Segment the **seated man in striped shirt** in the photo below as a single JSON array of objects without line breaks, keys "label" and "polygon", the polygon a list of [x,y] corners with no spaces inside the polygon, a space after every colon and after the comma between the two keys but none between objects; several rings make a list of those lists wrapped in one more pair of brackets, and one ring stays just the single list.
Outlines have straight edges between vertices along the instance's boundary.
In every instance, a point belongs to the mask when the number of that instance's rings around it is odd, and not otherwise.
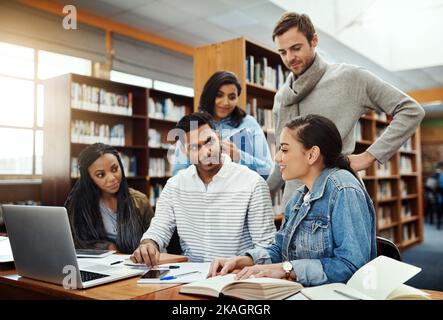
[{"label": "seated man in striped shirt", "polygon": [[159,254],[168,244],[175,229],[177,228],[183,255],[187,256],[190,262],[210,262],[216,257],[227,257],[239,255],[246,250],[259,247],[267,247],[273,240],[275,229],[270,193],[265,180],[257,173],[242,165],[232,162],[228,156],[221,152],[221,144],[219,136],[214,130],[211,116],[207,113],[197,112],[183,117],[177,124],[175,129],[181,133],[175,138],[181,140],[184,151],[193,165],[181,171],[175,176],[169,179],[163,190],[157,203],[156,211],[149,228],[144,234],[140,244],[131,257],[132,262],[144,263],[149,266],[158,265]]}]

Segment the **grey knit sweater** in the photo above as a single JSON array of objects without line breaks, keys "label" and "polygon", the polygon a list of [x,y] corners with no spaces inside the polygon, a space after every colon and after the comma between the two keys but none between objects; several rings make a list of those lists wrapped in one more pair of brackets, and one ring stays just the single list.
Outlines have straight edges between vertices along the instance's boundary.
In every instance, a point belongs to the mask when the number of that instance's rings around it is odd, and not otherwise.
[{"label": "grey knit sweater", "polygon": [[[317,53],[313,63],[298,79],[291,72],[284,85],[277,93],[274,100],[273,112],[276,125],[276,142],[278,147],[280,133],[286,122],[299,115],[318,114],[325,116],[335,123],[341,135],[343,143],[343,153],[350,154],[354,151],[355,145],[354,128],[360,117],[369,111],[381,111],[393,116],[393,120],[384,132],[367,150],[372,155],[381,163],[385,163],[415,131],[424,116],[424,110],[417,102],[403,92],[382,80],[370,72],[360,67],[346,64],[333,64],[327,63]],[[284,184],[277,164],[267,181],[271,191],[274,192]],[[286,181],[283,199],[283,206],[291,198],[295,190],[302,184],[299,180]]]}]

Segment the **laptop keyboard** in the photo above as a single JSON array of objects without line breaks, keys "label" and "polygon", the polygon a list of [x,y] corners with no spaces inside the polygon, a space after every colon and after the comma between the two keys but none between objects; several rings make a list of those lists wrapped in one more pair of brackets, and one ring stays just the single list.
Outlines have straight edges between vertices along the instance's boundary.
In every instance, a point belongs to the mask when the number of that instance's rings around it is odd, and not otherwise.
[{"label": "laptop keyboard", "polygon": [[107,277],[110,275],[101,274],[87,271],[81,270],[80,271],[82,282],[86,282],[102,278]]}]

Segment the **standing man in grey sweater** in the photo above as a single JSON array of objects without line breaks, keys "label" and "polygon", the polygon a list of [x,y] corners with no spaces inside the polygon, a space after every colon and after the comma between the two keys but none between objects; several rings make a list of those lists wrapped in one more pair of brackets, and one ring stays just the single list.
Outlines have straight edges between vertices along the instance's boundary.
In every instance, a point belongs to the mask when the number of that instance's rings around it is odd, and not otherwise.
[{"label": "standing man in grey sweater", "polygon": [[[424,110],[417,102],[403,92],[382,80],[367,70],[360,67],[346,64],[332,64],[325,61],[316,53],[318,38],[311,20],[307,15],[288,12],[281,17],[273,31],[273,40],[276,44],[283,62],[291,72],[285,83],[279,90],[274,99],[273,113],[276,121],[276,145],[279,146],[279,137],[284,124],[289,120],[300,115],[313,114],[323,115],[333,121],[339,129],[343,142],[343,153],[347,154],[352,168],[357,172],[371,166],[376,161],[384,164],[415,131],[424,116]],[[393,120],[380,137],[363,153],[352,155],[355,147],[354,128],[360,117],[369,111],[382,111],[393,116]],[[267,181],[271,192],[275,192],[284,184],[278,167],[276,166]],[[302,184],[298,181],[293,180],[286,183],[283,198],[283,206],[290,199],[296,189]]]}]

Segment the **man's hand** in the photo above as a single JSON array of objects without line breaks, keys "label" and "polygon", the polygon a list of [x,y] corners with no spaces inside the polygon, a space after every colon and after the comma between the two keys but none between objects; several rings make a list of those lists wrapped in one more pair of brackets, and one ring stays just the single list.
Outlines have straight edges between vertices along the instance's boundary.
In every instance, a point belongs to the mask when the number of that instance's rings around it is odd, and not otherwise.
[{"label": "man's hand", "polygon": [[152,240],[146,239],[141,242],[139,246],[130,257],[131,261],[138,263],[145,263],[149,267],[153,267],[158,265],[160,256],[159,246]]},{"label": "man's hand", "polygon": [[365,152],[358,154],[353,154],[348,156],[348,158],[350,162],[351,167],[356,173],[369,167],[373,164],[376,159],[369,152],[365,151]]}]

